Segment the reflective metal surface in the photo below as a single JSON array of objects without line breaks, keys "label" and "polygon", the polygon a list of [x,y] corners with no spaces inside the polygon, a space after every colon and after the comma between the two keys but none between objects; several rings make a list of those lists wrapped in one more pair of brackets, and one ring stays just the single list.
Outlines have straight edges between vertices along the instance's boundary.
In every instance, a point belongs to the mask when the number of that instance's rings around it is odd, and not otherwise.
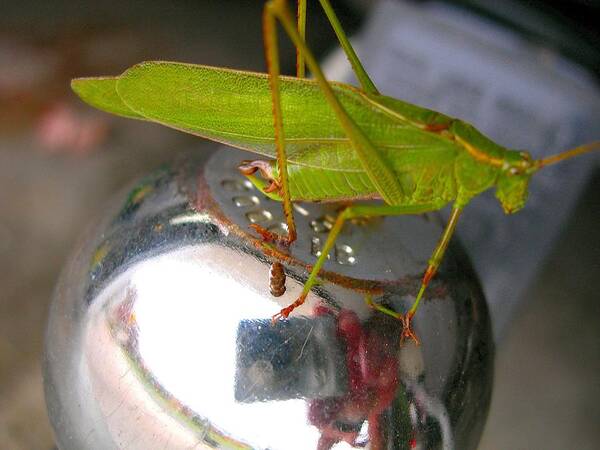
[{"label": "reflective metal surface", "polygon": [[[295,299],[336,213],[335,205],[297,205],[298,241],[289,252],[263,244],[248,226],[254,222],[273,229],[282,228],[281,207],[255,190],[236,170],[237,164],[248,155],[227,149],[209,158],[189,158],[144,179],[97,224],[65,270],[56,291],[48,326],[45,368],[45,386],[49,413],[61,449],[247,448],[266,449],[467,449],[476,448],[488,410],[492,385],[493,347],[487,308],[469,264],[457,245],[452,246],[426,301],[415,318],[415,330],[421,339],[421,346],[399,341],[400,324],[364,304],[364,292],[373,292],[375,300],[402,312],[411,302],[427,260],[442,230],[436,216],[402,217],[348,223],[324,269],[321,284],[289,319],[272,324],[270,317]],[[269,270],[272,262],[282,262],[287,278],[285,295],[275,298],[269,292]]]}]

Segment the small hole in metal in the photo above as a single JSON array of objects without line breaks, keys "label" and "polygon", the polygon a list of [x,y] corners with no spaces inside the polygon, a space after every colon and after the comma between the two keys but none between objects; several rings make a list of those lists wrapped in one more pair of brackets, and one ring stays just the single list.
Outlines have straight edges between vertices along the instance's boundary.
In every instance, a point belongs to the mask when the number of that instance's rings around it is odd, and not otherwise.
[{"label": "small hole in metal", "polygon": [[293,207],[297,212],[303,216],[307,216],[309,215],[309,211],[300,205],[295,203],[294,202]]},{"label": "small hole in metal", "polygon": [[354,253],[353,249],[349,246],[345,244],[336,245],[335,250],[335,257],[337,262],[342,265],[353,265],[357,263]]},{"label": "small hole in metal", "polygon": [[[318,237],[312,237],[311,244],[311,254],[316,257],[317,257],[321,256],[322,252],[321,253],[322,246],[321,239]],[[327,259],[329,260],[331,255],[327,255]]]},{"label": "small hole in metal", "polygon": [[281,236],[286,235],[287,235],[288,231],[288,229],[287,224],[281,222],[268,226],[268,230],[272,232]]},{"label": "small hole in metal", "polygon": [[232,198],[233,203],[238,207],[248,207],[252,206],[257,205],[260,203],[258,197],[254,196],[237,196]]},{"label": "small hole in metal", "polygon": [[252,223],[259,223],[266,222],[271,220],[273,216],[272,216],[271,212],[270,212],[266,210],[256,210],[258,211],[253,211],[246,213],[246,216],[248,220]]},{"label": "small hole in metal", "polygon": [[325,215],[311,221],[310,225],[313,231],[317,233],[324,233],[329,231],[333,228],[334,220],[330,215]]},{"label": "small hole in metal", "polygon": [[226,179],[221,182],[221,186],[226,190],[233,192],[248,191],[253,189],[252,183],[248,180]]}]

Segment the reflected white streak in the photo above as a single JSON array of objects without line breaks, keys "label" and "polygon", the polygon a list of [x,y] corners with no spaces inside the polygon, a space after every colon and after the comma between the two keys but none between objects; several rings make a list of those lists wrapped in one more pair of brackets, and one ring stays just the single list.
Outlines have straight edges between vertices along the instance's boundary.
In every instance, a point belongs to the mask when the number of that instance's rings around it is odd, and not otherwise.
[{"label": "reflected white streak", "polygon": [[[273,314],[273,304],[244,283],[244,274],[253,271],[252,265],[261,263],[250,258],[232,254],[228,249],[206,246],[190,255],[191,248],[179,255],[165,255],[143,263],[135,269],[131,282],[138,296],[135,306],[135,314],[139,332],[139,352],[145,365],[164,389],[178,399],[185,399],[186,405],[199,415],[211,419],[212,425],[222,430],[236,430],[237,435],[252,438],[252,445],[275,446],[279,448],[315,448],[319,437],[318,431],[312,427],[313,433],[306,433],[306,403],[302,400],[241,404],[234,400],[236,340],[238,325],[244,319],[268,318]],[[230,257],[230,264],[225,264],[230,270],[226,273],[221,269]]]}]

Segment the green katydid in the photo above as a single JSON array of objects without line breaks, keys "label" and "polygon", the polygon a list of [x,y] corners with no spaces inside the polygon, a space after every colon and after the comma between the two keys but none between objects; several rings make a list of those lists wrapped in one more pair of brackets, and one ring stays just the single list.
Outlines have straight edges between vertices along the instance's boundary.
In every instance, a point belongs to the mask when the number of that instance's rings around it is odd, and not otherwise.
[{"label": "green katydid", "polygon": [[[533,160],[527,152],[507,149],[493,142],[470,125],[458,119],[380,94],[366,72],[348,40],[328,0],[319,0],[362,87],[327,81],[304,39],[306,0],[299,0],[297,20],[293,18],[285,0],[270,0],[265,5],[263,19],[268,74],[170,62],[144,62],[130,68],[119,76],[74,79],[71,87],[83,100],[100,109],[126,117],[151,121],[266,156],[271,160],[244,162],[239,168],[254,184],[272,198],[282,202],[288,228],[287,237],[280,237],[256,227],[263,237],[288,245],[297,237],[291,205],[296,201],[351,202],[357,200],[384,200],[374,204],[349,204],[340,212],[298,299],[273,317],[286,317],[306,299],[345,221],[352,218],[425,213],[452,204],[450,219],[430,259],[414,302],[408,312],[400,313],[366,299],[375,308],[402,321],[402,337],[416,338],[411,328],[411,321],[430,281],[437,271],[462,211],[472,198],[495,186],[497,198],[506,213],[514,213],[525,205],[531,175],[545,166],[600,148],[600,142],[584,145],[541,160]],[[297,77],[280,76],[276,27],[278,21],[297,48]],[[305,78],[305,64],[315,79]]]}]

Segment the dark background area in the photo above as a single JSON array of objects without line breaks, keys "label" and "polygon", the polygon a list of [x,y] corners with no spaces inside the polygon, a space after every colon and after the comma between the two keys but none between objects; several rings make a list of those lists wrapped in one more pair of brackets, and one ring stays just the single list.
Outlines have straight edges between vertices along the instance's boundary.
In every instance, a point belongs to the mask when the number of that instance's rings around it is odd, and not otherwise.
[{"label": "dark background area", "polygon": [[[51,2],[20,1],[1,6],[0,25],[0,449],[51,449],[53,441],[43,402],[41,363],[45,319],[54,284],[63,264],[87,225],[102,213],[102,204],[124,185],[189,149],[208,150],[212,145],[168,129],[105,115],[81,104],[69,90],[68,81],[76,76],[120,73],[125,68],[144,59],[165,59],[264,71],[260,25],[262,1],[106,1],[80,2],[63,0]],[[600,176],[596,174],[535,286],[530,287],[522,311],[505,341],[499,343],[493,404],[481,449],[594,448],[600,437],[596,419],[600,416],[600,342],[599,269],[600,243],[594,230],[600,225]],[[599,39],[594,15],[599,9],[597,1],[545,2],[508,2],[553,10],[552,16],[588,40]],[[322,15],[313,6],[309,20],[309,42],[320,56],[334,47],[335,39]],[[333,3],[348,31],[358,30],[371,1],[341,1]],[[565,45],[562,50],[600,74],[600,64],[591,50]],[[294,63],[291,46],[282,45],[282,65],[290,70]],[[586,304],[571,304],[568,299],[576,291]],[[486,2],[461,2],[480,9]]]}]

